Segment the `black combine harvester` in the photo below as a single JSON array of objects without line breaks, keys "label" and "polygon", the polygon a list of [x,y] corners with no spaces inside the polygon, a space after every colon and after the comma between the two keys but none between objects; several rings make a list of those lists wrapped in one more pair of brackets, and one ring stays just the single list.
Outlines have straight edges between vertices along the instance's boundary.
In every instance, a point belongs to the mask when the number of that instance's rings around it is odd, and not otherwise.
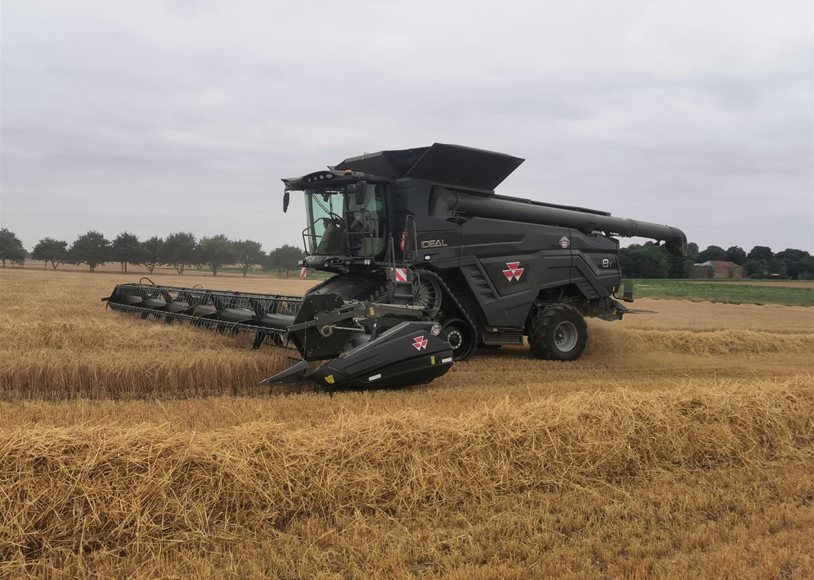
[{"label": "black combine harvester", "polygon": [[[302,235],[308,254],[301,266],[335,274],[300,297],[219,291],[140,284],[119,284],[106,301],[112,309],[234,332],[253,332],[255,349],[264,343],[296,348],[303,360],[262,382],[292,384],[308,380],[325,386],[406,385],[427,382],[447,372],[453,361],[468,359],[480,346],[520,345],[526,336],[534,357],[553,360],[575,360],[583,353],[587,338],[586,316],[620,320],[628,310],[616,297],[621,281],[616,236],[637,236],[663,241],[674,256],[686,254],[686,236],[674,227],[614,217],[605,212],[496,195],[494,190],[524,160],[490,151],[437,143],[429,147],[387,151],[347,159],[334,167],[286,180],[282,209],[286,212],[292,191],[304,192],[308,223]],[[623,301],[633,301],[630,291],[624,291]]]}]

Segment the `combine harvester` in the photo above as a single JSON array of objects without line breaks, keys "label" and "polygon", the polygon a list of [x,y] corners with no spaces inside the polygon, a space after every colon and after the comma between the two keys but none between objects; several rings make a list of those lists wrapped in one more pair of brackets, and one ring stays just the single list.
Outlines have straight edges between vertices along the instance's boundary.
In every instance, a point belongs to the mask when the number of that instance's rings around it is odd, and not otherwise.
[{"label": "combine harvester", "polygon": [[[106,302],[112,309],[234,332],[253,332],[255,349],[264,343],[296,348],[303,360],[262,382],[269,384],[295,384],[307,380],[326,386],[405,385],[427,382],[446,373],[454,361],[468,359],[479,346],[521,345],[525,335],[535,357],[552,360],[575,360],[583,353],[587,338],[586,316],[620,320],[628,310],[616,297],[621,281],[615,236],[638,236],[664,241],[669,252],[680,257],[686,253],[685,233],[673,227],[615,217],[606,212],[497,195],[494,190],[524,160],[495,152],[437,143],[429,147],[387,151],[350,158],[333,167],[284,181],[283,212],[287,210],[292,190],[304,193],[308,224],[302,234],[308,255],[300,265],[336,274],[299,297],[205,290],[141,284],[118,284]],[[632,301],[632,293],[626,290],[622,300]]]}]

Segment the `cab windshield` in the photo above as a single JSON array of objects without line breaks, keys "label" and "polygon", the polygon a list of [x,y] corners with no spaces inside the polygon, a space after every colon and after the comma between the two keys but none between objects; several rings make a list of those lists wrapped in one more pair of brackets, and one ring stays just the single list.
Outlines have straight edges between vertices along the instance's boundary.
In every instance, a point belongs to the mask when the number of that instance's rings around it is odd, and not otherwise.
[{"label": "cab windshield", "polygon": [[339,187],[306,189],[305,195],[308,225],[303,234],[308,253],[312,255],[338,255],[371,258],[379,257],[385,251],[385,215],[383,186],[359,182]]}]

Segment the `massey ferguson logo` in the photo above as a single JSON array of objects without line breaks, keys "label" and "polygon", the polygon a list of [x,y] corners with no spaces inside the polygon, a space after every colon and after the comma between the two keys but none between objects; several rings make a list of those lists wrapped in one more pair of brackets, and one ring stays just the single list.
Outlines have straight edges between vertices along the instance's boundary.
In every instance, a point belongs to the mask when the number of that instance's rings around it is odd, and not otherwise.
[{"label": "massey ferguson logo", "polygon": [[428,343],[428,339],[423,336],[418,336],[413,339],[413,344],[412,344],[414,348],[419,351],[427,348]]},{"label": "massey ferguson logo", "polygon": [[506,264],[507,269],[501,271],[509,282],[515,281],[519,281],[523,274],[524,268],[520,268],[520,262],[510,262]]}]

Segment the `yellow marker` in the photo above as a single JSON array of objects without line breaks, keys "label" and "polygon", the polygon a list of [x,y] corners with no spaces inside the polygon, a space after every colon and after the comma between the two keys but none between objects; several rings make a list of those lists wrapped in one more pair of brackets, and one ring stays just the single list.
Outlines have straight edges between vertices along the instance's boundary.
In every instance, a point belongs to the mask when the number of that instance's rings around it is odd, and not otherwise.
[{"label": "yellow marker", "polygon": [[431,363],[432,365],[436,364],[436,358],[433,354],[433,356],[431,356]]},{"label": "yellow marker", "polygon": [[331,374],[328,375],[324,377],[326,383],[330,384],[334,384],[335,380],[333,375]]},{"label": "yellow marker", "polygon": [[370,307],[369,312],[370,312],[370,316],[374,316],[375,315],[375,311],[374,307]]}]

